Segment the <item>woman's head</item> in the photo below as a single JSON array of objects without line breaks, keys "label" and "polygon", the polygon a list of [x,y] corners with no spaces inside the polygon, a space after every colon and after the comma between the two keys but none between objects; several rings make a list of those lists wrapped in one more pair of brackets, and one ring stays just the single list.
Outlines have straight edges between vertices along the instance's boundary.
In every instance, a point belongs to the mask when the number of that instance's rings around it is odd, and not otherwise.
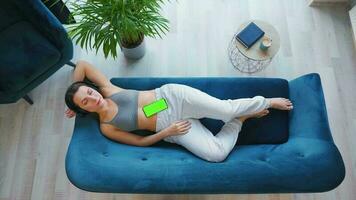
[{"label": "woman's head", "polygon": [[79,114],[86,114],[90,112],[95,112],[99,110],[103,105],[104,103],[104,99],[102,95],[98,90],[98,87],[91,83],[86,82],[82,81],[78,81],[80,82],[76,82],[69,86],[66,92],[65,97],[65,102],[69,109],[70,109]]}]

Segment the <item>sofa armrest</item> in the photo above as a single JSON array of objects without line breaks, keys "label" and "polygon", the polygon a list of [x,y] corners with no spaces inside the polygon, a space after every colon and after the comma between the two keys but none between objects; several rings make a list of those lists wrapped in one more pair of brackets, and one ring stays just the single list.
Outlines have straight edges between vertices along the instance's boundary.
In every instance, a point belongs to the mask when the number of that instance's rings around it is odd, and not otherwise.
[{"label": "sofa armrest", "polygon": [[43,3],[39,0],[15,0],[14,2],[18,8],[23,14],[25,19],[27,19],[34,26],[44,35],[64,54],[65,57],[70,57],[71,58],[73,50],[73,45],[71,40],[68,35],[66,30],[60,22]]},{"label": "sofa armrest", "polygon": [[290,113],[289,118],[289,129],[290,139],[297,137],[302,138],[318,139],[328,141],[333,143],[333,139],[331,133],[329,125],[327,113],[323,91],[319,74],[315,73],[311,73],[300,77],[290,81],[289,82],[290,99],[293,102],[294,108]]}]

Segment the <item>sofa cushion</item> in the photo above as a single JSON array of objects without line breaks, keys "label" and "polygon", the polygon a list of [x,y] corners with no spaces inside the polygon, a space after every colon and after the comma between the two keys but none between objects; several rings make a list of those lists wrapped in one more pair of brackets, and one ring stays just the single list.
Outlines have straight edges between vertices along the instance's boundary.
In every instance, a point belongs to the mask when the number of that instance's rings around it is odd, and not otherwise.
[{"label": "sofa cushion", "polygon": [[29,23],[25,21],[21,21],[14,24],[1,32],[0,33],[0,43],[2,44],[0,47],[0,91],[7,92],[19,91],[21,89],[50,68],[57,63],[61,56],[58,50]]},{"label": "sofa cushion", "polygon": [[[129,78],[114,78],[110,81],[117,86],[129,89],[148,90],[155,88],[167,83],[175,83],[184,84],[198,89],[220,99],[231,99],[253,97],[259,95],[266,97],[282,97],[289,98],[288,80],[276,78],[255,78],[211,77],[169,78],[151,78],[131,77]],[[272,109],[270,109],[270,114],[262,118],[249,119],[244,123],[238,138],[237,144],[274,144],[283,143],[288,140],[288,112]],[[199,120],[215,135],[220,131],[224,123],[220,120],[204,118]],[[153,134],[150,131],[138,130],[133,132],[140,135],[144,135]]]}]

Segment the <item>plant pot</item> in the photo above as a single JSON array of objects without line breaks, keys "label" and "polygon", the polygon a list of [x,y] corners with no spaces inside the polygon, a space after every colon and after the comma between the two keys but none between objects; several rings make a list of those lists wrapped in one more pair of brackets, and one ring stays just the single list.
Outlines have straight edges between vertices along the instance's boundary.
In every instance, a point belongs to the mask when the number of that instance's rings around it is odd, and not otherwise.
[{"label": "plant pot", "polygon": [[143,38],[141,43],[137,46],[132,48],[121,47],[121,51],[123,52],[125,57],[129,59],[139,59],[143,57],[145,53],[145,42],[144,38]]}]

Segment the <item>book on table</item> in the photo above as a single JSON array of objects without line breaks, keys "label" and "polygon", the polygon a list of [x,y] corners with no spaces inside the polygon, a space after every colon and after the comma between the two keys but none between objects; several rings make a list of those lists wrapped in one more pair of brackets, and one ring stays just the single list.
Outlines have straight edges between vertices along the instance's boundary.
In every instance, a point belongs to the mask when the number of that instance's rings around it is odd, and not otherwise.
[{"label": "book on table", "polygon": [[255,23],[251,22],[241,31],[236,35],[236,39],[244,46],[248,49],[249,48],[259,40],[265,33],[262,29],[258,27]]}]

